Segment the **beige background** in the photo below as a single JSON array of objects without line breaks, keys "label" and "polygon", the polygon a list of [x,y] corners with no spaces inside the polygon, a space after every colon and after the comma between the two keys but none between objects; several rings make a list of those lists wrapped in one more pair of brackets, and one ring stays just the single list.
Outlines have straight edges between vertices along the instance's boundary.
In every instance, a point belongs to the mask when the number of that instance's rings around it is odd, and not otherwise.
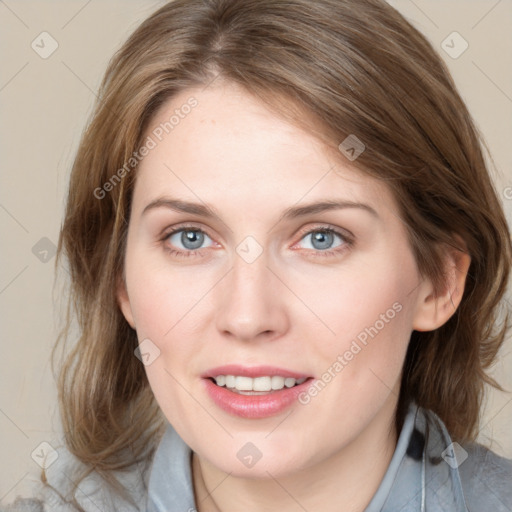
[{"label": "beige background", "polygon": [[[0,202],[0,232],[2,252],[0,268],[1,354],[0,363],[0,502],[9,502],[29,487],[39,468],[30,455],[42,441],[57,445],[60,438],[54,386],[48,357],[60,322],[60,309],[54,305],[52,290],[54,274],[52,248],[57,242],[69,170],[80,134],[89,115],[100,80],[109,58],[136,26],[163,2],[94,0],[38,1],[0,0],[0,107],[2,114],[0,126],[1,173]],[[390,0],[410,21],[432,41],[450,67],[457,84],[489,146],[498,168],[496,182],[510,221],[512,217],[512,68],[509,63],[512,50],[512,0]],[[491,440],[494,451],[512,458],[512,394],[491,392],[482,423],[480,441]],[[509,340],[493,373],[506,389],[512,390],[512,340]],[[442,42],[454,31],[460,33],[470,47],[455,60],[441,48]],[[58,42],[58,49],[45,60],[30,45],[45,30]],[[454,49],[460,48],[461,40],[455,40]],[[45,39],[46,52],[50,47],[50,39]]]}]

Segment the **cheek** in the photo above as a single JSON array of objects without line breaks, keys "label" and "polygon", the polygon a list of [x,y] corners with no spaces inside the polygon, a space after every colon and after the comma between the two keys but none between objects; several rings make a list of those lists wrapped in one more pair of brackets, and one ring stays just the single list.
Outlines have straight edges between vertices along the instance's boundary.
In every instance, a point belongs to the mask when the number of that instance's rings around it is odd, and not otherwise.
[{"label": "cheek", "polygon": [[[317,276],[315,286],[311,286],[311,281],[298,273],[296,279],[298,296],[304,297],[308,307],[316,316],[310,315],[308,324],[304,322],[304,328],[311,330],[313,326],[318,333],[316,338],[322,340],[316,346],[324,358],[332,359],[352,348],[352,343],[356,342],[363,348],[374,346],[375,357],[379,357],[394,346],[407,344],[410,335],[412,322],[412,301],[415,295],[411,293],[417,283],[418,278],[413,260],[403,258],[399,267],[392,257],[386,261],[380,261],[373,264],[353,266]],[[351,350],[357,351],[357,346]]]},{"label": "cheek", "polygon": [[211,271],[205,270],[195,270],[185,267],[181,268],[171,267],[163,256],[146,255],[142,250],[138,253],[134,253],[127,263],[126,275],[131,307],[135,320],[139,338],[148,337],[158,344],[166,344],[166,338],[170,338],[176,329],[180,329],[188,323],[182,321],[191,315],[196,314],[196,309],[206,296],[214,281],[214,277]]},{"label": "cheek", "polygon": [[[157,359],[150,365],[145,367],[147,377],[154,396],[160,408],[167,419],[174,427],[183,432],[188,432],[194,429],[194,425],[203,424],[208,419],[204,411],[196,400],[191,399],[191,394],[196,396],[196,390],[190,390],[188,380],[183,376],[179,370],[173,367],[166,358],[163,353],[162,356]],[[182,360],[179,364],[181,369],[185,366]]]},{"label": "cheek", "polygon": [[[416,278],[415,265],[404,265],[399,268],[395,264],[383,265],[369,269],[342,273],[324,284],[316,293],[310,295],[310,306],[330,329],[320,325],[322,336],[309,336],[313,341],[318,383],[301,397],[301,404],[311,409],[308,414],[329,425],[343,425],[347,432],[358,432],[394,393],[398,393],[398,386],[411,331],[414,294],[410,294]],[[339,443],[339,429],[325,427],[325,442]]]}]

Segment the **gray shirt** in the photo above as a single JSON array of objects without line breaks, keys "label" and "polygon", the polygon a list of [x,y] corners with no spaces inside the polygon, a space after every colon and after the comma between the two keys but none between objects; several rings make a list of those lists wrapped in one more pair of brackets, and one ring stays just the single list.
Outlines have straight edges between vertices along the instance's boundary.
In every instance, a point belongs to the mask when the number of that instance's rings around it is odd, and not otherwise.
[{"label": "gray shirt", "polygon": [[[452,441],[442,421],[432,412],[411,404],[405,418],[392,459],[376,493],[364,512],[512,512],[512,460],[500,457],[480,444],[473,443],[462,446]],[[191,471],[191,450],[183,441],[169,423],[152,460],[145,466],[134,467],[129,473],[116,474],[133,496],[136,506],[124,502],[103,482],[93,474],[81,483],[77,499],[87,512],[109,511],[122,512],[196,512]],[[32,499],[20,499],[6,508],[0,507],[0,512],[61,512],[74,510],[46,487],[41,487],[38,498]],[[48,481],[64,495],[72,479],[69,469],[72,461],[68,453],[61,449],[58,461],[48,469]]]}]

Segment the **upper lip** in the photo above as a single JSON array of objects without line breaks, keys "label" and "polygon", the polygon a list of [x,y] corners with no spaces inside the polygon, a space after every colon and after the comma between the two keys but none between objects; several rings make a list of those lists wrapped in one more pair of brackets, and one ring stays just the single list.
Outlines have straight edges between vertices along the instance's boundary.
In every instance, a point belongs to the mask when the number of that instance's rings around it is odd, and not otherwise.
[{"label": "upper lip", "polygon": [[311,376],[304,373],[272,366],[261,365],[257,366],[244,366],[237,364],[229,364],[227,365],[219,366],[208,370],[200,376],[204,378],[213,378],[222,375],[244,376],[253,378],[265,376],[277,376],[288,377],[297,379],[310,377]]}]

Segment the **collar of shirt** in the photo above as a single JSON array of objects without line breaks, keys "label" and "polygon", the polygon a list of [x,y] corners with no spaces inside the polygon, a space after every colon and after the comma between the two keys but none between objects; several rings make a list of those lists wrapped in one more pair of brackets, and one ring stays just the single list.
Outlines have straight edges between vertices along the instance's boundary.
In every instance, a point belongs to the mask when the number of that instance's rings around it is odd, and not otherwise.
[{"label": "collar of shirt", "polygon": [[[453,512],[467,512],[458,467],[463,461],[465,451],[460,445],[452,442],[444,424],[435,414],[413,404],[409,405],[392,459],[377,491],[364,512],[396,512],[400,510],[410,512],[439,512],[449,510]],[[149,478],[147,512],[196,512],[191,471],[191,451],[169,423],[155,454]]]}]

